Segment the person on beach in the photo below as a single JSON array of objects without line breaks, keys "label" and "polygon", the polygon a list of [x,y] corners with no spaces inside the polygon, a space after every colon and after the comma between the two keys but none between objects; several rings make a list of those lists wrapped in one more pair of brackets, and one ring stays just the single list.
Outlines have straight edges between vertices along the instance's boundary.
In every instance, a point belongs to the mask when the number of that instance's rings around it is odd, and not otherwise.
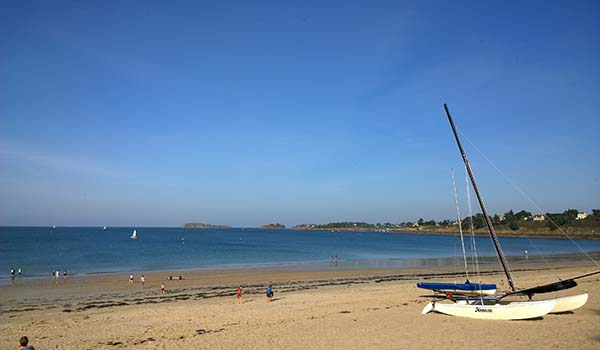
[{"label": "person on beach", "polygon": [[272,286],[270,283],[266,289],[266,302],[269,303],[272,301],[273,295]]},{"label": "person on beach", "polygon": [[524,254],[525,260],[528,260],[528,250],[524,250]]},{"label": "person on beach", "polygon": [[129,282],[127,283],[132,284],[134,283],[134,275],[131,273],[130,272],[129,278]]},{"label": "person on beach", "polygon": [[63,273],[63,280],[66,280],[67,276],[67,270],[64,270]]},{"label": "person on beach", "polygon": [[161,294],[165,294],[166,290],[165,292],[165,285],[166,284],[162,283],[160,288],[161,292]]},{"label": "person on beach", "polygon": [[21,277],[22,273],[22,268],[20,267],[18,267],[17,273],[19,278]]},{"label": "person on beach", "polygon": [[236,298],[236,303],[243,303],[242,292],[242,288],[243,287],[239,286],[236,292],[237,300]]},{"label": "person on beach", "polygon": [[140,283],[141,281],[142,288],[144,288],[145,281],[145,277],[143,274],[140,278]]},{"label": "person on beach", "polygon": [[11,267],[10,272],[11,278],[14,278],[15,276],[16,271],[14,267]]},{"label": "person on beach", "polygon": [[33,346],[28,346],[28,343],[29,341],[27,336],[24,336],[20,338],[19,343],[20,345],[15,349],[20,350],[35,350]]}]

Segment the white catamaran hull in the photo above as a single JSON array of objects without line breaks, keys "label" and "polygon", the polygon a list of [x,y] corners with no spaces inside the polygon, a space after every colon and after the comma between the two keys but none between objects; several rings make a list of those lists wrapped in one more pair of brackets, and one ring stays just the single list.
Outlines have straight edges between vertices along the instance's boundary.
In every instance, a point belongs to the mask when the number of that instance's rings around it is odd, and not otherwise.
[{"label": "white catamaran hull", "polygon": [[[588,292],[583,294],[577,295],[559,298],[551,299],[550,300],[555,302],[555,307],[548,313],[559,313],[571,311],[579,308],[583,306],[587,302],[588,298]],[[526,304],[532,301],[525,301],[523,302],[513,302],[514,305],[519,303]]]},{"label": "white catamaran hull", "polygon": [[546,315],[553,310],[556,304],[555,300],[549,300],[545,301],[539,301],[521,302],[505,304],[485,305],[468,304],[459,302],[451,304],[433,302],[424,307],[423,313],[434,311],[452,316],[463,317],[478,319],[501,320],[516,320],[536,318]]},{"label": "white catamaran hull", "polygon": [[555,299],[553,299],[556,303],[554,308],[552,309],[551,313],[558,313],[571,311],[579,308],[583,306],[587,302],[588,298],[588,292],[583,294]]}]

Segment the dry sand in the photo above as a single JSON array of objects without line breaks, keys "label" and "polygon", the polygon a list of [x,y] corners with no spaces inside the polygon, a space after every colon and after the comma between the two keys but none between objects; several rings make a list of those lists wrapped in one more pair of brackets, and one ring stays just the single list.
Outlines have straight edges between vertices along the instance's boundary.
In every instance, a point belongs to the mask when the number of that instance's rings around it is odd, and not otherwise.
[{"label": "dry sand", "polygon": [[[487,321],[458,318],[437,314],[420,315],[422,308],[430,300],[424,291],[415,288],[415,282],[429,276],[432,270],[348,270],[298,271],[271,269],[222,270],[148,273],[146,286],[142,290],[138,274],[134,285],[127,285],[127,275],[108,275],[71,278],[57,282],[48,279],[22,280],[16,285],[0,287],[0,349],[14,349],[21,335],[27,335],[37,350],[52,349],[287,349],[430,349],[440,347],[451,349],[474,347],[522,349],[600,349],[600,274],[579,280],[579,286],[559,295],[568,295],[589,292],[591,297],[584,307],[568,314],[546,315],[543,319],[524,321]],[[557,275],[564,277],[596,270],[594,266],[572,264],[550,270],[527,266],[514,269],[514,279],[523,287],[555,281]],[[449,269],[436,269],[437,280],[462,282],[462,275]],[[276,295],[271,303],[265,303],[264,287],[271,280]],[[243,304],[235,304],[235,290],[240,283],[244,288]],[[487,282],[500,283],[501,275],[490,271],[483,279]],[[183,281],[168,281],[168,275],[185,277]],[[161,296],[159,287],[163,281],[169,292]]]}]

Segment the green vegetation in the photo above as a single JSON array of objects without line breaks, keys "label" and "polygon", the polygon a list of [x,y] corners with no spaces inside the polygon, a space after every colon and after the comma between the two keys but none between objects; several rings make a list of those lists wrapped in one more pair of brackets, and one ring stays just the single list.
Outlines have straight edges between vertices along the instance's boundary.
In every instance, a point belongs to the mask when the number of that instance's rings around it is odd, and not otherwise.
[{"label": "green vegetation", "polygon": [[351,230],[359,231],[376,230],[394,229],[400,227],[394,224],[388,223],[383,224],[379,223],[375,224],[370,224],[363,222],[335,222],[337,223],[319,224],[306,224],[298,225],[293,227],[294,229],[317,230],[342,230],[346,231]]},{"label": "green vegetation", "polygon": [[287,226],[277,223],[273,224],[269,224],[260,226],[259,228],[264,229],[285,229],[286,227]]},{"label": "green vegetation", "polygon": [[[497,234],[516,236],[527,234],[532,236],[551,237],[562,237],[563,231],[576,238],[600,238],[600,209],[595,209],[586,217],[578,217],[579,211],[575,209],[569,209],[561,213],[549,213],[536,215],[524,210],[515,212],[511,210],[501,215],[496,214],[490,217]],[[306,224],[295,226],[294,229],[307,230],[365,231],[406,232],[425,232],[458,233],[458,223],[454,220],[445,220],[439,221],[420,219],[415,222],[402,222],[398,224],[386,223],[371,224],[363,222],[339,222],[324,224]],[[463,231],[469,232],[472,225],[475,232],[479,234],[488,234],[485,225],[483,215],[479,213],[461,220]]]}]

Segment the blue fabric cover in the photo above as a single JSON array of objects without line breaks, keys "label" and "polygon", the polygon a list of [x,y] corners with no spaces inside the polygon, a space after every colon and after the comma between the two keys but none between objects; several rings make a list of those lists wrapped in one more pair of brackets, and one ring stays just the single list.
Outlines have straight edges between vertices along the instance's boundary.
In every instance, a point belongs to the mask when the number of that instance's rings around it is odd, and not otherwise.
[{"label": "blue fabric cover", "polygon": [[489,290],[496,289],[496,284],[484,284],[474,283],[467,281],[464,283],[448,283],[426,282],[421,282],[417,283],[417,287],[419,288],[431,290],[449,290],[466,291]]}]

